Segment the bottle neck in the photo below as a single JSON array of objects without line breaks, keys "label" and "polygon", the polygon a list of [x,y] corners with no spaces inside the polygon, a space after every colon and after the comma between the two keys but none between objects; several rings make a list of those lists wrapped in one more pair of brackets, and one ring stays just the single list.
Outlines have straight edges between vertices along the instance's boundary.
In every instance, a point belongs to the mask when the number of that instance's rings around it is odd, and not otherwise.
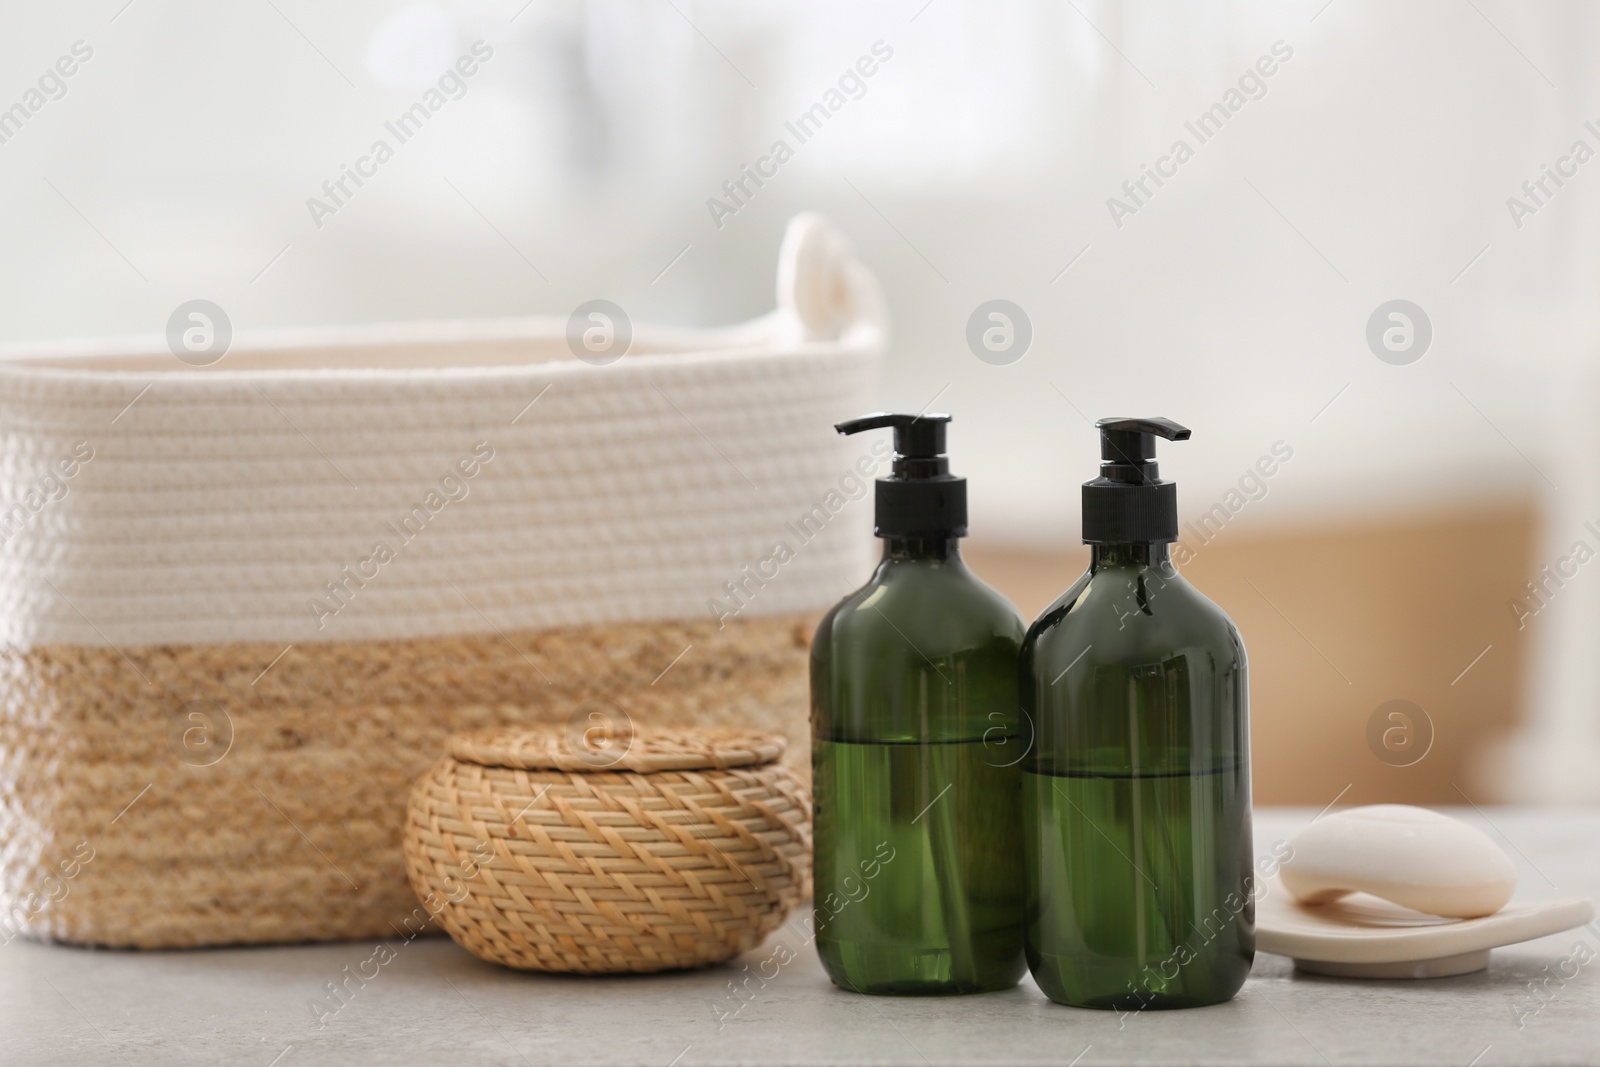
[{"label": "bottle neck", "polygon": [[959,537],[896,537],[884,538],[883,562],[921,560],[960,561]]},{"label": "bottle neck", "polygon": [[1168,542],[1123,542],[1092,545],[1091,572],[1103,566],[1157,566],[1166,569],[1171,567]]}]

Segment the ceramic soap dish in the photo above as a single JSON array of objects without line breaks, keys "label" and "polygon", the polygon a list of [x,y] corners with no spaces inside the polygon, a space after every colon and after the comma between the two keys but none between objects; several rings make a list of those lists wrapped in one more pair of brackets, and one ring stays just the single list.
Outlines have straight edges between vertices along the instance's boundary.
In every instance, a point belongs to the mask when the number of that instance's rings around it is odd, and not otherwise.
[{"label": "ceramic soap dish", "polygon": [[1596,914],[1593,902],[1583,898],[1510,904],[1515,884],[1514,866],[1490,839],[1465,823],[1426,809],[1384,804],[1335,814],[1302,830],[1290,842],[1293,852],[1277,874],[1261,879],[1257,894],[1257,946],[1260,951],[1292,957],[1300,971],[1340,977],[1394,979],[1456,976],[1486,969],[1491,949],[1547,936],[1591,922]]},{"label": "ceramic soap dish", "polygon": [[1257,902],[1257,946],[1260,951],[1293,957],[1297,969],[1310,973],[1354,978],[1430,978],[1467,974],[1487,968],[1490,950],[1581,926],[1595,918],[1593,902],[1582,898],[1508,905],[1493,914],[1479,918],[1461,919],[1424,914],[1366,894],[1356,894],[1328,904],[1304,905],[1295,900],[1275,878],[1263,879]]}]

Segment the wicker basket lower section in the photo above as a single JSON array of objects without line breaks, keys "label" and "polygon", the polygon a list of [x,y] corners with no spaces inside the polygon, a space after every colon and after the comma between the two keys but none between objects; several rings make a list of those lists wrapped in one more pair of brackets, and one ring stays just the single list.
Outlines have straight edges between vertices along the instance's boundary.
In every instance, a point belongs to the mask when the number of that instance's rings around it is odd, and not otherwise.
[{"label": "wicker basket lower section", "polygon": [[0,649],[0,942],[18,933],[112,946],[163,947],[392,936],[419,908],[405,875],[400,841],[408,791],[457,731],[509,722],[586,723],[591,714],[626,714],[643,727],[695,725],[763,728],[789,737],[789,764],[803,769],[806,751],[807,617],[774,617],[715,622],[668,622],[389,642],[354,642],[289,647],[247,644],[109,649],[72,646]]},{"label": "wicker basket lower section", "polygon": [[798,775],[784,765],[647,773],[578,773],[487,767],[445,758],[420,779],[410,797],[405,843],[407,866],[417,895],[456,941],[485,960],[521,969],[583,973],[649,972],[719,963],[758,946],[806,895],[811,869],[810,796]]}]

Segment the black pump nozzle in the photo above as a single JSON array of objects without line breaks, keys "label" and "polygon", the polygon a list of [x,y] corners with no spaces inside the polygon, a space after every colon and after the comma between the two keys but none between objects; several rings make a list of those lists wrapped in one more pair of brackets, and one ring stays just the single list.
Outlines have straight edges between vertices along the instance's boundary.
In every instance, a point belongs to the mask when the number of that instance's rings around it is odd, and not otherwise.
[{"label": "black pump nozzle", "polygon": [[940,413],[913,415],[878,412],[835,424],[840,435],[850,435],[869,429],[888,427],[895,428],[895,451],[902,455],[918,457],[933,457],[946,452],[946,429],[951,420],[951,415]]},{"label": "black pump nozzle", "polygon": [[1109,418],[1099,420],[1095,425],[1100,432],[1102,453],[1101,476],[1109,480],[1134,484],[1142,484],[1156,481],[1157,473],[1155,437],[1178,441],[1188,440],[1192,434],[1190,430],[1168,419],[1158,417],[1145,419],[1129,418]]},{"label": "black pump nozzle", "polygon": [[[894,428],[894,475],[905,477],[928,477],[948,472],[948,461],[945,457],[947,428],[952,416],[945,414],[914,415],[878,412],[836,424],[836,430],[842,435],[849,435],[870,429],[889,427]],[[905,461],[935,461],[930,464]]]},{"label": "black pump nozzle", "polygon": [[1083,541],[1091,544],[1172,542],[1178,535],[1175,483],[1159,481],[1155,438],[1179,441],[1190,439],[1191,431],[1170,419],[1158,418],[1106,418],[1095,423],[1101,434],[1102,459],[1099,478],[1083,485]]},{"label": "black pump nozzle", "polygon": [[875,488],[876,532],[878,537],[961,537],[966,535],[966,481],[950,475],[946,447],[947,427],[952,417],[947,414],[902,414],[879,412],[835,424],[840,435],[848,435],[871,429],[889,427],[894,429],[894,455],[891,477],[877,479]]}]

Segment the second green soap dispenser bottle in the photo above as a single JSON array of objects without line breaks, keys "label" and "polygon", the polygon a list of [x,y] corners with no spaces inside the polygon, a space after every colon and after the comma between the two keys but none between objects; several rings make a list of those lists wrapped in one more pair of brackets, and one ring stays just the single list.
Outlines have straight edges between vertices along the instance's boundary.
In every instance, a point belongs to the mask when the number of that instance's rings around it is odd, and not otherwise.
[{"label": "second green soap dispenser bottle", "polygon": [[1023,975],[1023,854],[1019,759],[1026,742],[1018,723],[1018,653],[1025,626],[1013,606],[966,568],[957,545],[966,532],[966,481],[950,475],[944,448],[948,416],[875,414],[838,425],[841,434],[892,426],[896,439],[891,477],[876,481],[876,534],[885,541],[883,559],[869,582],[833,608],[822,620],[812,646],[811,675],[815,828],[815,941],[830,980],[843,989],[870,994],[956,994],[1008,989]]},{"label": "second green soap dispenser bottle", "polygon": [[1042,991],[1057,1003],[1128,1011],[1208,1005],[1229,999],[1240,989],[1253,962],[1254,938],[1246,654],[1240,635],[1225,613],[1176,573],[1167,546],[1178,537],[1175,485],[1158,479],[1155,439],[1186,440],[1190,431],[1166,419],[1109,419],[1099,422],[1102,456],[1100,477],[1083,485],[1083,539],[1093,550],[1089,570],[1032,625],[1021,650],[1022,702],[1038,734],[1023,765],[1028,890],[1026,951],[1030,968]]}]

